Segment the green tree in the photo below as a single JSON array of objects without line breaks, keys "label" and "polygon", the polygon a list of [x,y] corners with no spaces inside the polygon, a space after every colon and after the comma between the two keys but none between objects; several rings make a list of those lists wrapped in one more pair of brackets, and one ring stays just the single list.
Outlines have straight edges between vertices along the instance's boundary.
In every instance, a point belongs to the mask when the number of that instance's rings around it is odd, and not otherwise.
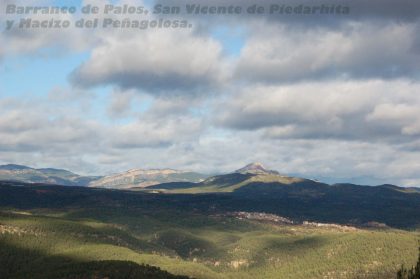
[{"label": "green tree", "polygon": [[420,246],[419,248],[419,255],[418,260],[416,266],[412,266],[414,267],[408,269],[403,266],[401,268],[398,272],[397,275],[397,279],[420,279]]}]

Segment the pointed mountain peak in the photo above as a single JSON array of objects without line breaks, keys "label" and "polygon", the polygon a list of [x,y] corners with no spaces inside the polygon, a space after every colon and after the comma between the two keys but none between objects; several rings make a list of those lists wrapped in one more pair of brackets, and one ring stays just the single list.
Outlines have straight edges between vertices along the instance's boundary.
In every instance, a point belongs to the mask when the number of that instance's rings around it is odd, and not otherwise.
[{"label": "pointed mountain peak", "polygon": [[266,169],[263,164],[262,164],[258,162],[253,162],[255,163],[251,163],[242,168],[235,171],[235,173],[240,173],[247,174],[245,173],[256,174],[279,174],[277,171],[271,170]]}]

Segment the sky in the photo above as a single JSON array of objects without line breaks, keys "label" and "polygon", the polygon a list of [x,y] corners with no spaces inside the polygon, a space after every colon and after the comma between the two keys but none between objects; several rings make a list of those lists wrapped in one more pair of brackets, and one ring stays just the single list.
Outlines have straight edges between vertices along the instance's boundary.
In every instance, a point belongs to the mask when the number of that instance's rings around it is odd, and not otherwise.
[{"label": "sky", "polygon": [[[210,174],[233,171],[255,160],[284,174],[316,179],[327,182],[349,182],[373,185],[391,183],[403,186],[420,186],[420,2],[416,0],[355,0],[351,1],[285,0],[280,4],[294,8],[327,5],[334,10],[339,5],[349,8],[349,13],[309,14],[269,12],[271,7],[280,1],[224,0],[108,0],[59,1],[45,0],[23,1],[2,0],[0,7],[0,164],[12,163],[40,167],[64,168],[84,175],[101,175],[136,168],[170,168],[196,171]],[[73,24],[80,19],[153,20],[188,21],[188,28],[16,28],[6,29],[6,20],[18,22],[22,17],[34,20],[67,20]],[[109,5],[143,7],[151,11],[149,15],[81,14],[80,9],[87,5],[102,7]],[[20,6],[76,6],[76,14],[26,14],[6,13],[9,4]],[[224,15],[187,14],[184,8],[191,4],[218,6],[240,6],[244,13]],[[157,4],[181,7],[182,13],[169,15],[153,14],[154,8]],[[264,13],[252,14],[244,12],[252,5],[264,6]]]}]

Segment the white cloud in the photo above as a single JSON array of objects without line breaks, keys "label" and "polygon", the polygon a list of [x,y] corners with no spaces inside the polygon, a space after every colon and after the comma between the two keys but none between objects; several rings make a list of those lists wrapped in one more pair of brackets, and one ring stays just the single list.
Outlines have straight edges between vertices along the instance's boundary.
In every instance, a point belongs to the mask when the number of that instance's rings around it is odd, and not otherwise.
[{"label": "white cloud", "polygon": [[366,116],[367,121],[391,125],[398,125],[401,129],[401,134],[404,135],[413,136],[420,135],[420,117],[419,106],[420,104],[416,103],[404,104],[391,104],[387,103],[385,104],[379,104],[374,108],[373,112]]},{"label": "white cloud", "polygon": [[216,87],[224,82],[226,73],[221,55],[222,48],[218,42],[208,37],[195,36],[191,31],[184,30],[178,31],[154,30],[149,32],[143,31],[129,38],[108,36],[101,45],[93,49],[91,57],[73,73],[73,80],[77,85],[86,86],[92,86],[104,84],[116,85],[122,88],[133,88],[150,92],[164,92],[176,90],[197,90],[201,88]]},{"label": "white cloud", "polygon": [[[83,173],[91,173],[97,171],[106,164],[104,158],[114,158],[118,153],[118,163],[122,165],[135,164],[138,154],[148,153],[153,149],[155,154],[165,154],[164,150],[183,142],[193,142],[199,138],[202,127],[201,119],[193,116],[187,111],[179,110],[183,105],[173,99],[172,106],[167,102],[157,100],[148,110],[139,112],[136,118],[123,125],[100,119],[89,118],[93,116],[91,106],[87,105],[95,100],[95,96],[91,96],[92,100],[86,103],[86,95],[70,100],[64,92],[64,97],[47,98],[36,97],[26,100],[11,97],[0,99],[0,156],[3,162],[11,162],[45,167],[47,162],[50,166],[67,168]],[[135,156],[128,162],[124,162],[126,152]]]},{"label": "white cloud", "polygon": [[[19,14],[5,14],[7,4],[13,4],[17,6],[24,7],[45,6],[52,5],[50,1],[36,0],[29,3],[26,1],[13,1],[7,0],[0,3],[0,10],[5,13],[0,22],[6,29],[6,20],[10,20],[14,21],[13,29],[7,30],[3,29],[0,35],[0,55],[16,55],[32,54],[39,55],[49,55],[52,53],[74,51],[84,51],[95,42],[95,37],[91,35],[91,31],[83,28],[75,28],[72,26],[68,28],[19,28],[20,19],[30,19],[33,21],[49,21],[53,18],[56,21],[68,21],[72,23],[76,21],[76,15],[62,13],[53,15],[43,14],[42,13],[21,15]],[[42,51],[46,48],[53,51]]]},{"label": "white cloud", "polygon": [[364,140],[397,141],[408,142],[412,140],[420,119],[420,113],[417,109],[420,105],[420,99],[416,93],[420,88],[419,84],[402,80],[390,81],[374,80],[376,81],[315,82],[283,86],[259,86],[249,87],[222,104],[216,112],[215,122],[220,125],[234,129],[251,130],[264,130],[267,137],[295,138],[339,138],[345,140]]},{"label": "white cloud", "polygon": [[[111,85],[113,92],[108,100],[91,107],[96,100],[94,94],[80,90],[56,88],[43,97],[0,99],[0,158],[5,162],[69,168],[82,173],[104,173],[136,167],[169,167],[209,172],[224,172],[234,170],[251,161],[262,161],[283,173],[346,180],[367,176],[373,181],[383,181],[413,185],[418,182],[420,120],[419,71],[420,59],[418,15],[414,13],[417,3],[410,9],[401,3],[399,9],[390,4],[377,11],[371,1],[359,1],[358,5],[368,8],[364,20],[356,22],[354,14],[345,20],[309,19],[293,25],[301,19],[267,18],[229,18],[229,24],[239,24],[244,31],[245,45],[236,63],[223,55],[223,43],[212,37],[211,29],[220,21],[195,18],[196,27],[190,30],[75,30],[30,30],[0,34],[0,55],[38,53],[54,47],[70,51],[90,50],[90,57],[72,73],[75,84],[87,87]],[[387,20],[371,21],[370,16]],[[123,1],[140,5],[141,1]],[[104,4],[97,0],[85,2]],[[389,20],[401,17],[401,22]],[[225,94],[212,94],[215,90]],[[377,8],[379,1],[373,0]]]},{"label": "white cloud", "polygon": [[184,142],[198,136],[201,129],[201,121],[198,119],[192,119],[188,117],[178,117],[174,118],[166,117],[168,118],[149,120],[151,119],[141,120],[114,128],[112,144],[113,148],[130,149],[153,147],[166,147],[178,142]]},{"label": "white cloud", "polygon": [[352,22],[345,24],[341,29],[315,28],[302,29],[290,27],[286,25],[277,25],[269,26],[261,24],[255,27],[263,31],[253,33],[244,46],[237,67],[236,76],[246,81],[277,83],[291,83],[303,80],[315,80],[345,78],[357,79],[410,77],[419,78],[420,52],[413,51],[417,31],[416,24],[380,23],[368,23]]},{"label": "white cloud", "polygon": [[30,100],[26,101],[20,101],[17,99],[3,99],[0,103],[0,147],[1,151],[30,152],[63,153],[74,154],[81,151],[91,141],[95,142],[100,135],[98,132],[102,130],[100,124],[83,118],[79,116],[80,114],[69,108],[58,114],[59,108],[55,111],[39,101]]}]

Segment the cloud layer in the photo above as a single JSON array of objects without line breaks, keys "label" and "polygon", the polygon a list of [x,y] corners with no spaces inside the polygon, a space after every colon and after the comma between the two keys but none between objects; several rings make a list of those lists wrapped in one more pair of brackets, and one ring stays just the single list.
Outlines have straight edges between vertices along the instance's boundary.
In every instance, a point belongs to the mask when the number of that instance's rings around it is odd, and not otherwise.
[{"label": "cloud layer", "polygon": [[104,84],[116,85],[124,89],[136,89],[148,92],[159,92],[171,90],[182,90],[183,92],[208,88],[217,87],[225,79],[224,64],[221,55],[221,45],[213,39],[207,37],[195,36],[185,31],[159,31],[155,30],[135,35],[131,38],[123,37],[110,37],[92,51],[91,57],[72,74],[72,79],[75,84],[86,87]]},{"label": "cloud layer", "polygon": [[265,130],[267,137],[282,138],[333,138],[345,140],[369,140],[395,142],[409,142],[419,135],[418,127],[420,122],[420,116],[417,108],[420,103],[420,99],[416,93],[420,90],[419,84],[402,80],[394,81],[372,80],[368,81],[352,81],[316,82],[285,86],[257,86],[244,89],[240,94],[240,99],[237,95],[219,107],[215,122],[229,128],[244,130]]},{"label": "cloud layer", "polygon": [[[21,163],[30,165],[63,167],[83,173],[97,174],[137,167],[168,167],[190,169],[205,172],[223,172],[236,169],[251,161],[262,161],[284,173],[334,181],[356,181],[360,183],[396,183],[409,186],[420,186],[420,94],[420,7],[418,1],[358,0],[346,3],[352,8],[349,16],[320,15],[307,17],[270,15],[213,17],[180,15],[193,23],[193,28],[182,30],[52,30],[4,32],[0,34],[0,58],[19,57],[49,57],[56,49],[63,55],[78,53],[84,56],[71,71],[61,73],[70,83],[58,85],[46,80],[41,82],[51,84],[51,90],[34,95],[26,92],[3,92],[0,86],[0,163]],[[249,6],[254,1],[218,1],[196,1],[201,4]],[[221,29],[241,29],[241,39],[215,35]],[[119,1],[121,3],[144,5],[139,1]],[[324,3],[312,0],[301,3],[315,5]],[[267,6],[272,3],[264,0],[261,5]],[[295,0],[283,4],[296,5]],[[84,4],[97,2],[84,0]],[[6,2],[0,2],[2,10]]]}]

